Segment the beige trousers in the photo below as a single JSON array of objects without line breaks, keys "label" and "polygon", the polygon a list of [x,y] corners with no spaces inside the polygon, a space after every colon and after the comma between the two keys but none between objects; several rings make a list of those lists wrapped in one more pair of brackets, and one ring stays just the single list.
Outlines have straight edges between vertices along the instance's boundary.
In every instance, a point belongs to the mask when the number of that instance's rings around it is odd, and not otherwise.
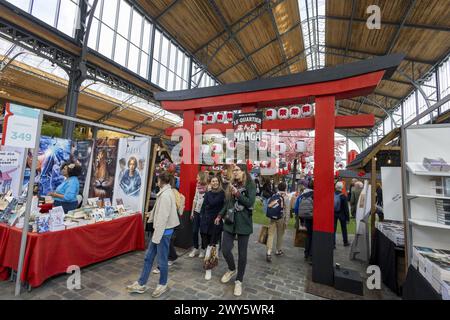
[{"label": "beige trousers", "polygon": [[277,251],[281,250],[285,231],[285,221],[284,219],[280,219],[278,220],[271,220],[268,231],[267,248],[267,253],[270,254],[272,253],[273,244],[275,236],[275,232],[276,234],[276,247]]}]

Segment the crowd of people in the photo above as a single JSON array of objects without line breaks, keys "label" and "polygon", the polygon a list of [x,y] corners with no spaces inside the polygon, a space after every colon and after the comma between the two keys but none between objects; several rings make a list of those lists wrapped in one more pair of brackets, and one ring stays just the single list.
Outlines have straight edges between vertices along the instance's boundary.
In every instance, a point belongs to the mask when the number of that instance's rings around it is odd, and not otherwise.
[{"label": "crowd of people", "polygon": [[[220,250],[228,268],[221,278],[222,283],[229,283],[235,276],[234,287],[234,296],[240,296],[246,268],[249,239],[253,231],[253,212],[256,199],[260,198],[263,204],[263,211],[269,220],[266,247],[266,262],[272,262],[272,254],[283,256],[283,239],[290,219],[295,216],[295,229],[305,228],[306,232],[304,259],[312,265],[314,194],[314,180],[310,177],[305,177],[300,180],[296,189],[289,192],[287,183],[283,180],[276,184],[274,179],[269,177],[263,180],[252,178],[245,164],[237,164],[219,173],[200,171],[197,177],[195,194],[190,215],[192,226],[192,251],[188,254],[189,258],[199,257],[203,259],[203,268],[206,280],[211,280],[213,269],[217,266]],[[168,290],[168,268],[177,258],[173,242],[181,222],[180,218],[184,211],[185,198],[178,190],[175,176],[163,171],[157,178],[158,191],[155,204],[148,215],[148,221],[151,225],[151,240],[144,261],[144,265],[139,279],[126,289],[131,293],[143,293],[148,290],[147,283],[151,273],[160,274],[159,284],[151,296],[158,297]],[[334,213],[335,229],[340,221],[344,246],[348,246],[347,224],[350,220],[350,216],[355,217],[357,200],[362,189],[362,182],[353,180],[348,191],[342,181],[336,181],[334,196]],[[237,266],[232,250],[237,239]],[[155,258],[157,258],[157,268],[151,270]]]}]

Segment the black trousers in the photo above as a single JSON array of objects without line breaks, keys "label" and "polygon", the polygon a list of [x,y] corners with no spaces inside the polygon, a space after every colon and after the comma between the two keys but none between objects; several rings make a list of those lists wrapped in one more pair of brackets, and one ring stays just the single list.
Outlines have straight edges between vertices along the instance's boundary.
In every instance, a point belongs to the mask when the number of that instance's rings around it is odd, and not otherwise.
[{"label": "black trousers", "polygon": [[[238,270],[236,280],[242,282],[243,280],[247,262],[247,252],[249,239],[250,235],[237,235],[238,239]],[[232,251],[234,244],[235,235],[225,231],[223,232],[222,247],[222,252],[226,262],[230,271],[236,270],[236,267]]]},{"label": "black trousers", "polygon": [[305,249],[304,254],[305,258],[311,257],[312,255],[312,248],[313,228],[313,219],[304,219],[304,223],[307,230],[307,237],[305,243]]},{"label": "black trousers", "polygon": [[212,234],[212,235],[201,233],[202,244],[202,248],[205,249],[209,246],[214,246],[218,244],[219,242],[219,238],[220,238],[219,234]]},{"label": "black trousers", "polygon": [[346,217],[340,214],[335,214],[334,221],[334,245],[336,245],[336,233],[337,223],[339,219],[339,221],[341,226],[341,230],[344,244],[348,244],[347,224],[347,220]]}]

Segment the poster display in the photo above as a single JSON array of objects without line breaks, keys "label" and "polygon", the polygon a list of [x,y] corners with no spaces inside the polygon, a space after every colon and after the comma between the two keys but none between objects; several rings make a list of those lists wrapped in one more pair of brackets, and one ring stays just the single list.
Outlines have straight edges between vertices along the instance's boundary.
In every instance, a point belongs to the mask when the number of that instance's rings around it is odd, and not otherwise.
[{"label": "poster display", "polygon": [[83,141],[73,141],[72,146],[71,162],[77,163],[82,169],[82,174],[78,177],[80,185],[80,191],[84,190],[84,187],[86,182],[93,146],[93,140],[85,140]]},{"label": "poster display", "polygon": [[117,155],[119,139],[105,139],[99,139],[95,141],[93,164],[90,182],[89,198],[98,198],[102,199],[106,198],[113,199],[114,181],[116,170]]},{"label": "poster display", "polygon": [[116,205],[118,201],[122,201],[125,207],[135,211],[142,211],[142,206],[145,195],[147,182],[148,157],[150,145],[149,139],[143,138],[124,138],[119,141],[116,171],[116,178],[114,188],[113,204]]},{"label": "poster display", "polygon": [[383,191],[383,207],[384,217],[386,220],[403,221],[403,213],[402,190],[401,167],[381,167],[381,172]]},{"label": "poster display", "polygon": [[[71,141],[65,139],[42,136],[40,140],[38,157],[37,162],[37,169],[35,181],[39,187],[38,196],[45,196],[50,192],[54,191],[57,187],[60,184],[64,181],[64,177],[60,171],[61,165],[70,161],[71,149]],[[30,176],[30,171],[32,160],[32,155],[29,151],[27,161],[27,165],[24,176],[24,188],[26,188],[28,184]]]},{"label": "poster display", "polygon": [[21,192],[21,173],[23,169],[25,154],[25,149],[21,148],[5,146],[0,146],[0,193],[5,194],[9,191],[11,191],[13,197],[19,197]]}]

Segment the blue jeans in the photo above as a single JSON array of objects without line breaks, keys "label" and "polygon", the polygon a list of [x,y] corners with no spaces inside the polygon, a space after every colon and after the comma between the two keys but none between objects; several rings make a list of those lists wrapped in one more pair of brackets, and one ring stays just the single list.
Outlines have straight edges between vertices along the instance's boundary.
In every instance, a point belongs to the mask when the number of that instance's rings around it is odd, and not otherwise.
[{"label": "blue jeans", "polygon": [[267,214],[268,203],[269,199],[267,198],[263,198],[263,208],[264,214]]},{"label": "blue jeans", "polygon": [[341,230],[344,244],[348,244],[347,225],[347,221],[346,217],[340,214],[336,214],[335,212],[334,223],[334,245],[336,245],[336,236],[337,222],[339,221],[341,226]]},{"label": "blue jeans", "polygon": [[[196,212],[194,212],[194,217],[192,223],[193,241],[193,245],[195,249],[199,249],[199,240],[200,222],[200,214]],[[204,247],[203,249],[205,249]]]},{"label": "blue jeans", "polygon": [[163,236],[159,244],[154,244],[151,240],[145,257],[143,269],[140,277],[138,281],[139,285],[143,286],[147,283],[150,275],[152,266],[156,256],[160,272],[160,276],[159,285],[166,285],[168,278],[168,259],[170,242],[172,235]]}]

